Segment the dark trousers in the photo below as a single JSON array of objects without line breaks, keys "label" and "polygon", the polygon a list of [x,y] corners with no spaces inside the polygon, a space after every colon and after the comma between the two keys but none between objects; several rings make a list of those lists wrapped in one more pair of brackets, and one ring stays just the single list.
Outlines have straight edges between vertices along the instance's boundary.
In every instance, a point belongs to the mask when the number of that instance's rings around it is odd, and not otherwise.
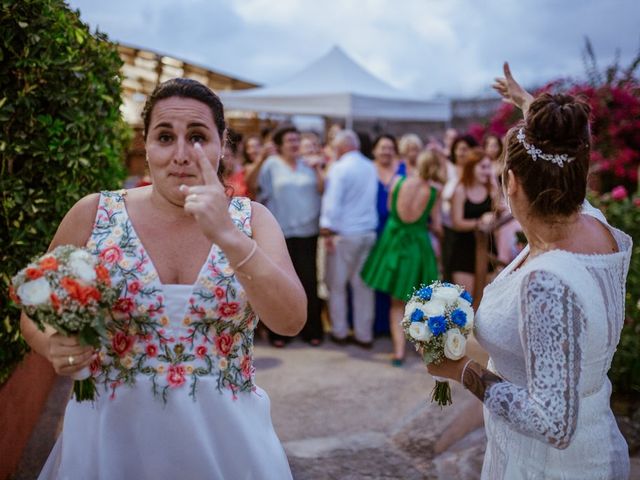
[{"label": "dark trousers", "polygon": [[454,253],[453,250],[453,246],[456,236],[456,232],[452,229],[446,226],[443,228],[444,232],[444,237],[441,246],[441,252],[442,274],[443,280],[447,282],[452,282],[452,258]]},{"label": "dark trousers", "polygon": [[[301,337],[306,341],[323,338],[323,331],[321,319],[321,302],[317,295],[317,270],[316,257],[318,236],[311,237],[296,237],[286,238],[286,243],[293,265],[305,291],[307,298],[307,321],[301,333]],[[271,341],[278,340],[286,340],[288,338],[269,331],[269,337]]]}]

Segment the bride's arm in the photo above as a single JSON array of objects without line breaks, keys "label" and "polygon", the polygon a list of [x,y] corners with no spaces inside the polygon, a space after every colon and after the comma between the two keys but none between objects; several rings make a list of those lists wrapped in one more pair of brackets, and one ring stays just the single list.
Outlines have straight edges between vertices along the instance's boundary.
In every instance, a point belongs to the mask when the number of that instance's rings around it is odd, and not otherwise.
[{"label": "bride's arm", "polygon": [[540,439],[559,449],[567,448],[575,431],[579,407],[578,385],[580,380],[581,342],[584,320],[583,310],[574,292],[555,275],[545,271],[536,271],[529,274],[522,285],[521,296],[521,339],[524,352],[527,377],[527,387],[520,387],[501,379],[474,362],[469,363],[462,378],[464,386],[480,398],[491,412],[500,417],[521,433]]}]

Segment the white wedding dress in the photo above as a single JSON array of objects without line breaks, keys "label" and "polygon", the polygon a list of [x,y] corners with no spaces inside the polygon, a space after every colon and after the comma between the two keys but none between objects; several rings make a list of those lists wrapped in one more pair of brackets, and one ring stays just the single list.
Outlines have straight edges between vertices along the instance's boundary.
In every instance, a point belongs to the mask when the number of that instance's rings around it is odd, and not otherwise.
[{"label": "white wedding dress", "polygon": [[607,226],[617,242],[619,251],[608,255],[587,255],[555,250],[540,255],[518,268],[528,254],[528,247],[486,288],[476,318],[476,337],[491,358],[488,368],[505,380],[487,387],[484,402],[485,424],[488,440],[482,473],[482,479],[576,479],[627,479],[629,475],[628,447],[618,428],[610,406],[611,385],[607,376],[624,321],[625,282],[630,262],[632,242],[628,235],[608,225],[602,213],[585,202],[583,213],[591,215]]}]

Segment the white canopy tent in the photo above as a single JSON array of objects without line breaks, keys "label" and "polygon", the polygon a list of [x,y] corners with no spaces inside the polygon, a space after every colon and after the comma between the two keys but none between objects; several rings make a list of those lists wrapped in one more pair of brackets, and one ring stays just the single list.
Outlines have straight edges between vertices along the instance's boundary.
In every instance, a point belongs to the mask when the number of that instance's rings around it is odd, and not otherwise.
[{"label": "white canopy tent", "polygon": [[349,57],[339,47],[335,47],[325,55],[285,81],[275,85],[238,91],[219,92],[226,110],[236,110],[295,115],[316,115],[345,118],[349,128],[354,119],[386,119],[395,120],[448,122],[451,118],[451,106],[448,100],[427,100],[399,91],[374,76]]}]

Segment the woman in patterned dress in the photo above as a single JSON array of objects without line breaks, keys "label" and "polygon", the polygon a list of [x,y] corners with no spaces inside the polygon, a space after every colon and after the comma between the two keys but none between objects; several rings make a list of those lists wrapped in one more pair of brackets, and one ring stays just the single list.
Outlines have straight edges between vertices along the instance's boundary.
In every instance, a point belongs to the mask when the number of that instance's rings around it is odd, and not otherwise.
[{"label": "woman in patterned dress", "polygon": [[108,327],[108,336],[97,351],[79,344],[78,340],[48,330],[41,333],[25,315],[22,319],[22,332],[33,349],[49,360],[58,374],[69,376],[89,366],[100,394],[93,403],[69,401],[62,432],[39,478],[220,478],[227,479],[250,478],[271,479],[292,478],[286,457],[271,423],[269,398],[254,382],[252,345],[257,316],[273,330],[285,335],[296,335],[305,323],[306,299],[293,267],[279,226],[267,209],[242,197],[229,198],[218,176],[225,131],[222,103],[210,89],[194,80],[174,79],[159,85],[148,100],[143,113],[145,142],[153,185],[126,191],[95,193],[80,200],[63,219],[49,248],[64,244],[85,246],[109,268],[113,283],[122,287]]}]

